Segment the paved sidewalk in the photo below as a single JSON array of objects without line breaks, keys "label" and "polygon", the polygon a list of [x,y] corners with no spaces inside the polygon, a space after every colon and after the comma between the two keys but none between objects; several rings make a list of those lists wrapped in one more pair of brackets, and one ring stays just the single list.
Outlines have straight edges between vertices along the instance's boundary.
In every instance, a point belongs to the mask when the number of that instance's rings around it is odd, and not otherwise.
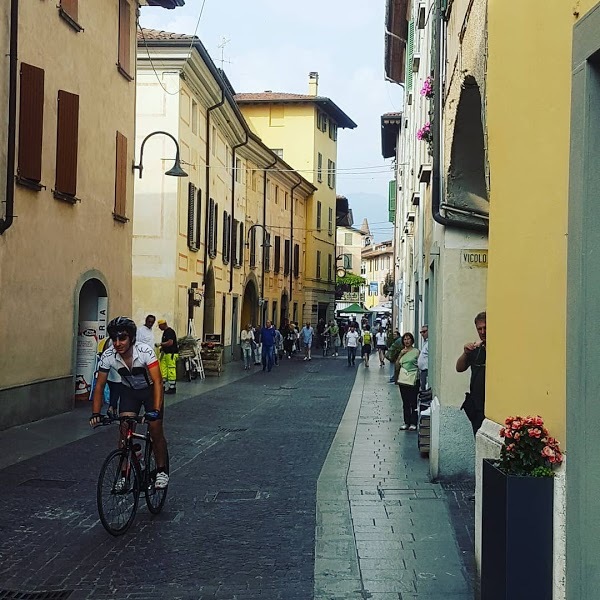
[{"label": "paved sidewalk", "polygon": [[[0,431],[0,469],[42,454],[64,445],[91,435],[93,431],[89,426],[88,420],[91,413],[91,403],[83,401],[77,401],[74,410],[27,424]],[[240,361],[225,365],[225,369],[220,377],[210,376],[203,380],[199,379],[191,382],[177,382],[177,394],[165,396],[165,406],[168,407],[203,393],[226,385],[254,373],[254,371],[244,371]]]},{"label": "paved sidewalk", "polygon": [[446,495],[440,484],[430,483],[427,470],[428,462],[418,455],[415,432],[399,431],[403,419],[398,387],[388,384],[387,369],[365,368],[360,364],[350,399],[318,481],[315,563],[315,600],[349,600],[353,598],[379,600],[465,600],[473,598],[468,552],[459,549],[451,519]]}]

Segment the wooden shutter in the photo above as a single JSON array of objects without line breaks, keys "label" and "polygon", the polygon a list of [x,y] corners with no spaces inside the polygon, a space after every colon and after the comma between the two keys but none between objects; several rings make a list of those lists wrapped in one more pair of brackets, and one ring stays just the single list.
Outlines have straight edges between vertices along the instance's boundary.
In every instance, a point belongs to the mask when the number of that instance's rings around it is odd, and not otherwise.
[{"label": "wooden shutter", "polygon": [[130,5],[128,0],[120,0],[119,5],[119,30],[118,53],[118,65],[123,70],[126,75],[130,76],[131,68],[131,12]]},{"label": "wooden shutter", "polygon": [[117,131],[116,136],[116,155],[115,178],[115,195],[114,216],[126,218],[127,181],[128,168],[127,153],[127,139],[124,135]]},{"label": "wooden shutter", "polygon": [[250,267],[256,267],[256,229],[251,229],[250,234]]},{"label": "wooden shutter", "polygon": [[56,163],[56,177],[55,190],[63,194],[75,197],[76,193],[77,179],[78,141],[79,96],[59,89],[58,96],[57,142]]},{"label": "wooden shutter", "polygon": [[209,200],[208,221],[207,227],[208,231],[208,252],[210,256],[213,256],[214,234],[214,208],[215,204],[212,198]]},{"label": "wooden shutter", "polygon": [[270,243],[270,235],[263,231],[263,253],[264,267],[266,271],[270,271],[271,267],[271,263],[270,256],[271,258]]},{"label": "wooden shutter", "polygon": [[214,228],[213,237],[213,256],[215,257],[217,256],[218,234],[218,203],[214,203],[214,213],[213,230]]},{"label": "wooden shutter", "polygon": [[188,216],[187,239],[187,243],[189,248],[194,251],[198,250],[197,233],[197,217],[196,213],[197,203],[196,188],[193,183],[189,182],[188,185]]},{"label": "wooden shutter", "polygon": [[408,36],[406,48],[405,83],[405,87],[406,91],[410,92],[412,91],[413,75],[413,65],[412,67],[414,51],[414,32],[415,26],[413,21],[410,21],[408,25]]},{"label": "wooden shutter", "polygon": [[202,203],[202,193],[200,189],[197,190],[196,209],[196,238],[198,250],[200,248],[201,242],[201,219],[202,211],[201,213]]},{"label": "wooden shutter", "polygon": [[44,70],[21,62],[20,79],[19,137],[18,164],[18,177],[39,183],[41,180],[42,143],[43,133],[44,78]]},{"label": "wooden shutter", "polygon": [[76,22],[78,21],[78,0],[60,0],[60,8],[70,17]]},{"label": "wooden shutter", "polygon": [[239,227],[239,264],[242,265],[244,260],[244,225],[241,221]]},{"label": "wooden shutter", "polygon": [[232,261],[233,265],[240,265],[240,258],[238,254],[238,221],[235,219],[233,219],[233,224],[231,230],[231,237],[232,235],[231,243]]},{"label": "wooden shutter", "polygon": [[284,275],[288,275],[290,273],[291,265],[291,240],[285,240],[284,245]]},{"label": "wooden shutter", "polygon": [[299,272],[300,268],[299,264],[300,254],[299,255],[300,248],[298,244],[294,244],[294,263],[293,267],[294,271],[294,275],[295,277],[299,277]]},{"label": "wooden shutter", "polygon": [[227,211],[223,211],[223,229],[222,252],[222,259],[226,264],[229,260],[228,243],[228,231],[229,219]]},{"label": "wooden shutter", "polygon": [[281,251],[281,240],[280,236],[275,236],[274,247],[274,272],[279,273],[281,266],[281,255],[280,257]]}]

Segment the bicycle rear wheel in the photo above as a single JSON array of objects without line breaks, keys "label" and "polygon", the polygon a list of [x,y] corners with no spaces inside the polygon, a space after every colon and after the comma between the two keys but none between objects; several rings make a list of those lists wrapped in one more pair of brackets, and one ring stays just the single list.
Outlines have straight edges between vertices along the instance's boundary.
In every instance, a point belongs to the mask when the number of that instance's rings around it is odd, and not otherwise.
[{"label": "bicycle rear wheel", "polygon": [[[167,494],[168,487],[166,488],[157,490],[154,486],[157,470],[157,465],[152,442],[148,441],[146,445],[145,459],[146,463],[146,475],[144,485],[145,498],[148,509],[152,514],[156,514],[160,513],[165,503]],[[166,471],[169,472],[169,458],[167,452],[166,463]]]},{"label": "bicycle rear wheel", "polygon": [[100,472],[97,487],[97,503],[100,519],[105,529],[112,535],[117,536],[126,532],[135,518],[140,491],[140,475],[137,465],[128,459],[128,452],[124,449],[112,451],[104,462]]}]

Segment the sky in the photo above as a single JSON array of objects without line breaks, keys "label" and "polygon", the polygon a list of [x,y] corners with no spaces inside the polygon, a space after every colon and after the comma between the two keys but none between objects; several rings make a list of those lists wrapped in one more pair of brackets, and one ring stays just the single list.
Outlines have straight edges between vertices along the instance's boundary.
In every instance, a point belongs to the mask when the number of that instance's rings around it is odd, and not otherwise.
[{"label": "sky", "polygon": [[[337,193],[348,197],[353,213],[355,225],[359,226],[366,216],[377,241],[392,238],[392,225],[387,222],[387,185],[393,174],[390,165],[381,155],[380,118],[383,113],[401,110],[402,98],[401,88],[384,80],[384,40],[385,0],[306,0],[299,2],[279,0],[186,0],[186,6],[170,11],[160,8],[142,7],[140,22],[143,27],[196,35],[201,39],[217,66],[223,66],[236,92],[258,92],[267,90],[308,94],[308,72],[319,72],[319,95],[329,97],[358,124],[355,130],[339,130]],[[219,47],[223,40],[227,40],[223,52]]]}]

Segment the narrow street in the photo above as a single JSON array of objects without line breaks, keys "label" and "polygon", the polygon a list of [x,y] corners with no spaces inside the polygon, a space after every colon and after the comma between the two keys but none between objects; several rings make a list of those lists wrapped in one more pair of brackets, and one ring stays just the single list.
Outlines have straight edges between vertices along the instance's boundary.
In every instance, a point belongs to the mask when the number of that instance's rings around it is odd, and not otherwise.
[{"label": "narrow street", "polygon": [[[21,598],[8,592],[31,593],[23,598],[116,599],[250,599],[373,598],[383,600],[416,597],[420,555],[407,546],[414,559],[408,566],[401,547],[388,535],[385,557],[374,528],[366,527],[369,511],[381,509],[358,501],[363,494],[376,494],[376,487],[365,488],[365,467],[353,461],[346,489],[349,466],[342,455],[327,456],[336,434],[350,452],[354,435],[388,392],[384,370],[347,367],[345,358],[315,358],[312,362],[286,361],[269,374],[257,372],[207,392],[167,407],[166,427],[171,453],[171,483],[164,513],[153,518],[142,503],[132,530],[117,539],[107,534],[98,520],[96,505],[96,480],[102,461],[115,444],[116,428],[110,427],[0,470],[3,494],[0,522],[0,598]],[[426,462],[411,445],[392,448],[388,456],[409,467],[404,476],[410,478],[417,462],[419,483],[411,492],[385,490],[388,515],[393,501],[408,492],[417,508],[398,508],[392,517],[394,525],[407,511],[424,510],[423,519],[443,533],[434,545],[414,545],[424,552],[441,552],[449,557],[444,567],[446,578],[458,583],[445,598],[467,599],[461,590],[469,590],[462,559],[459,552],[444,500],[449,499],[439,485],[426,483]],[[347,552],[328,535],[339,536],[345,529],[334,525],[342,522],[350,504],[356,528],[364,533],[352,542],[364,559],[358,570],[370,568],[385,585],[366,587],[340,567]],[[445,579],[437,581],[435,563],[426,576],[426,594],[442,594],[449,584]],[[403,587],[392,586],[393,573],[403,568]],[[0,433],[0,442],[6,465],[6,438],[16,432]],[[398,423],[389,415],[379,415],[391,431]],[[365,404],[365,389],[373,391],[375,405]],[[342,492],[342,506],[335,506],[336,492]],[[79,419],[88,417],[82,410],[71,413]],[[415,539],[414,528],[401,539]],[[425,600],[442,595],[418,595]],[[430,506],[433,498],[442,512]],[[431,553],[424,560],[437,561]],[[22,435],[32,435],[25,427]]]}]

